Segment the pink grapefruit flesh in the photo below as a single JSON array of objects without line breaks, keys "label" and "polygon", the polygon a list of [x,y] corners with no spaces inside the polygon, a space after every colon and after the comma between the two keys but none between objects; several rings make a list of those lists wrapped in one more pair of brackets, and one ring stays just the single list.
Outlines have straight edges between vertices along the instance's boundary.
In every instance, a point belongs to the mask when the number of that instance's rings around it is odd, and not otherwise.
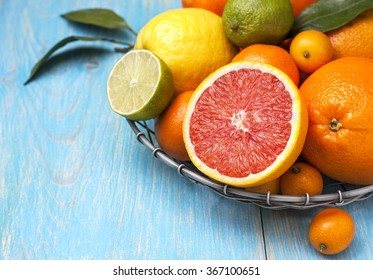
[{"label": "pink grapefruit flesh", "polygon": [[[191,131],[190,137],[198,157],[210,167],[216,169],[222,174],[233,177],[246,177],[251,174],[261,172],[274,162],[277,157],[284,149],[291,133],[290,121],[292,116],[292,103],[289,93],[284,86],[274,75],[251,69],[242,69],[235,72],[231,72],[224,75],[211,86],[204,91],[200,97],[190,121]],[[230,164],[221,165],[221,159],[228,159]],[[232,98],[232,93],[240,95]],[[206,114],[210,120],[205,121]]]},{"label": "pink grapefruit flesh", "polygon": [[287,170],[299,155],[304,142],[307,120],[306,109],[299,97],[297,89],[288,77],[276,68],[261,63],[241,62],[223,67],[208,77],[195,92],[189,104],[184,122],[184,137],[187,149],[192,161],[201,171],[214,178],[229,184],[240,186],[248,186],[266,182],[273,179]]}]

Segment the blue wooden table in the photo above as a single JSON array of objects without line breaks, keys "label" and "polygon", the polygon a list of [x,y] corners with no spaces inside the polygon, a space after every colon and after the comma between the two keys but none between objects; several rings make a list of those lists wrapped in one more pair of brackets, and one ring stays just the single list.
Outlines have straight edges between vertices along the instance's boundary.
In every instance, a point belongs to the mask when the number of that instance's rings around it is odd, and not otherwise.
[{"label": "blue wooden table", "polygon": [[357,228],[355,238],[350,247],[339,255],[329,257],[321,255],[312,248],[308,240],[308,224],[320,208],[309,210],[270,210],[224,198],[207,189],[194,184],[154,157],[136,138],[125,119],[112,112],[106,98],[106,80],[112,67],[122,54],[113,51],[113,44],[105,42],[77,42],[66,46],[55,54],[36,79],[27,85],[23,85],[35,63],[59,40],[72,35],[110,37],[134,42],[135,36],[126,30],[110,31],[72,23],[59,16],[73,10],[98,7],[112,9],[125,18],[136,32],[151,18],[162,11],[181,7],[180,0],[62,0],[0,0],[0,47],[1,52],[0,77],[0,259],[130,259],[134,260],[199,259],[373,259],[373,200],[369,199],[343,207],[353,216]]}]

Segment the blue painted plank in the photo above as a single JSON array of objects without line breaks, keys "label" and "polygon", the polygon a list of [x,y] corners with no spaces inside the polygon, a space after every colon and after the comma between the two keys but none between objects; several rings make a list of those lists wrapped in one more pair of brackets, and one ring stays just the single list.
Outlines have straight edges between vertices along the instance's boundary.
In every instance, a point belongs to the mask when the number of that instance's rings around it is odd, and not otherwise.
[{"label": "blue painted plank", "polygon": [[350,246],[345,250],[337,255],[329,256],[323,255],[316,251],[311,245],[309,241],[308,234],[309,226],[315,214],[325,208],[319,208],[303,211],[296,210],[274,211],[263,210],[263,221],[265,233],[265,239],[268,259],[281,259],[300,260],[304,259],[319,260],[319,259],[326,260],[360,260],[373,259],[373,242],[372,238],[373,234],[372,214],[373,208],[372,199],[362,201],[356,202],[352,204],[340,207],[349,213],[355,221],[356,231],[354,239]]},{"label": "blue painted plank", "polygon": [[107,36],[134,41],[133,35],[125,31],[108,31],[66,22],[60,15],[72,10],[97,7],[109,8],[122,15],[137,32],[152,17],[165,10],[181,7],[179,0],[129,1],[109,0],[29,1],[0,1],[1,38],[5,38],[0,45],[1,60],[0,73],[0,236],[1,243],[0,259],[265,259],[372,259],[372,199],[345,207],[356,220],[357,233],[353,244],[343,253],[334,257],[323,257],[310,247],[307,237],[309,222],[318,210],[302,211],[271,211],[222,198],[208,190],[193,184],[152,156],[150,152],[138,142],[125,120],[111,111],[106,98],[106,79],[112,67],[121,55],[112,51],[113,45],[101,42],[91,43],[76,43],[67,46],[52,58],[53,62],[43,68],[43,73],[27,86],[23,86],[34,63],[59,40],[70,35]]},{"label": "blue painted plank", "polygon": [[62,19],[59,15],[72,10],[93,7],[105,7],[118,11],[137,32],[153,15],[168,9],[180,7],[179,1],[45,1],[23,1],[17,0],[0,2],[0,17],[5,23],[0,34],[5,40],[1,47],[2,59],[1,68],[0,119],[1,147],[0,176],[1,180],[0,195],[0,219],[1,259],[244,259],[263,259],[265,255],[259,208],[251,205],[245,205],[224,199],[209,191],[193,184],[153,157],[137,140],[124,119],[111,111],[106,98],[106,80],[111,68],[121,55],[112,51],[113,45],[106,43],[75,43],[67,46],[56,54],[40,75],[26,87],[22,85],[33,65],[49,48],[62,38],[72,35],[110,36],[131,40],[135,39],[125,31],[108,31],[91,27],[82,27]]}]

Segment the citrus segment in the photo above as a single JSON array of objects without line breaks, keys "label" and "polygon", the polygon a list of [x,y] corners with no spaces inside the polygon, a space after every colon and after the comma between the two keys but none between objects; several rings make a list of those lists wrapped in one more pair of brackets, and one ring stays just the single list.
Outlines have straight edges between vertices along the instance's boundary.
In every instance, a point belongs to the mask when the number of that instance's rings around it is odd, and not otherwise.
[{"label": "citrus segment", "polygon": [[289,168],[299,155],[303,145],[306,134],[308,121],[306,107],[299,95],[296,87],[288,76],[276,68],[267,64],[245,61],[226,65],[212,74],[197,88],[188,105],[183,126],[183,133],[185,145],[190,158],[198,169],[212,178],[222,182],[236,186],[245,187],[261,184],[277,178]]},{"label": "citrus segment", "polygon": [[168,67],[162,60],[149,51],[143,50],[139,51],[131,51],[124,55],[114,66],[109,76],[107,83],[107,93],[109,102],[112,110],[121,115],[134,120],[145,120],[153,118],[159,115],[166,107],[170,101],[173,95],[173,82],[172,75]]}]

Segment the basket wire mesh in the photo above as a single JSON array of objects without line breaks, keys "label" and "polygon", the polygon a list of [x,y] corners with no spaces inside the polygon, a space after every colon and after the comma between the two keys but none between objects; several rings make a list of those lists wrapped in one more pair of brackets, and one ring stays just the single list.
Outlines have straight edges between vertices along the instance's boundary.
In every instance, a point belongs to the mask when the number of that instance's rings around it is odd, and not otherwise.
[{"label": "basket wire mesh", "polygon": [[158,146],[152,126],[151,121],[134,121],[127,119],[129,125],[135,134],[138,141],[151,151],[152,155],[164,163],[177,171],[180,175],[185,177],[194,183],[207,188],[226,198],[231,199],[245,203],[251,203],[259,206],[265,208],[280,210],[281,209],[306,209],[318,207],[337,207],[346,205],[351,203],[369,198],[373,195],[373,185],[352,185],[334,181],[329,178],[325,178],[324,190],[321,195],[315,195],[293,196],[269,193],[265,194],[252,193],[246,190],[221,183],[214,180],[203,174],[190,162],[184,162],[176,160],[171,157]]}]

